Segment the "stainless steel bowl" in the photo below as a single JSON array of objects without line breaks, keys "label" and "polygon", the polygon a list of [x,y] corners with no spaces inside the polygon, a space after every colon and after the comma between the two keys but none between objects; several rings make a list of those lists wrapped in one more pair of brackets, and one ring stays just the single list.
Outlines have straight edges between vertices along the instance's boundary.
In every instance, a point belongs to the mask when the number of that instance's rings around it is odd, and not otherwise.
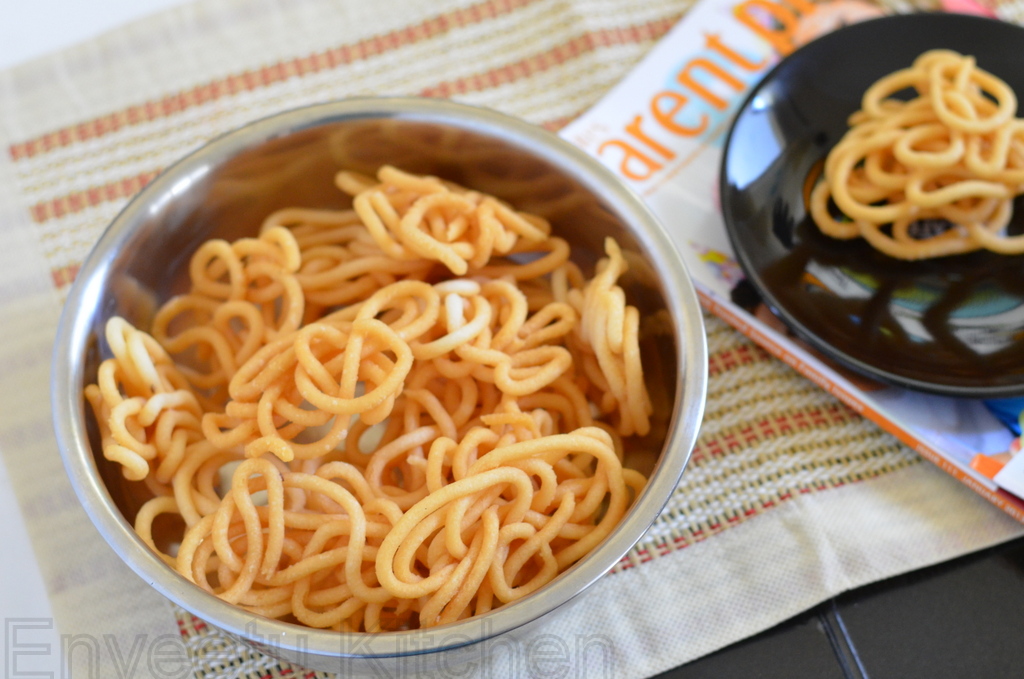
[{"label": "stainless steel bowl", "polygon": [[[165,596],[207,622],[283,660],[316,669],[355,674],[393,673],[415,655],[417,671],[425,672],[477,658],[473,646],[530,624],[562,606],[615,565],[650,526],[676,487],[695,442],[705,403],[707,371],[706,343],[697,298],[683,264],[666,232],[640,200],[595,160],[543,129],[491,111],[437,100],[368,97],[318,105],[265,118],[213,140],[161,174],[129,204],[104,233],[79,272],[61,319],[53,356],[52,399],[55,427],[66,469],[83,506],[106,541],[127,565]],[[333,184],[333,174],[342,167],[372,173],[385,162],[409,171],[434,174],[498,196],[520,208],[550,218],[555,232],[570,241],[575,258],[586,268],[602,255],[605,235],[616,237],[631,263],[626,295],[645,315],[666,317],[661,342],[644,347],[650,385],[669,404],[647,444],[649,483],[616,530],[585,558],[533,595],[478,617],[431,630],[373,634],[339,634],[256,617],[201,590],[169,568],[137,536],[132,527],[137,499],[116,470],[102,458],[81,395],[103,355],[103,327],[110,316],[119,315],[145,329],[153,309],[186,284],[189,256],[202,241],[212,237],[232,239],[255,233],[264,215],[284,206],[342,207],[346,201]]]}]

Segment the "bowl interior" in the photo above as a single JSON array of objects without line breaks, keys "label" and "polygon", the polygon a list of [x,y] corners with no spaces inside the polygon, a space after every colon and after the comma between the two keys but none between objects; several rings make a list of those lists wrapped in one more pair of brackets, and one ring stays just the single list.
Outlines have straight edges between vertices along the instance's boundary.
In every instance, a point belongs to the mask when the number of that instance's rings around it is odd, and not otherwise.
[{"label": "bowl interior", "polygon": [[[243,633],[252,620],[187,583],[151,556],[129,529],[137,508],[148,496],[141,484],[128,482],[101,454],[96,433],[82,404],[81,389],[95,377],[97,364],[109,354],[102,339],[105,322],[116,314],[146,329],[155,310],[171,296],[187,289],[189,258],[201,242],[211,238],[234,239],[255,234],[266,215],[282,207],[343,208],[351,203],[332,181],[340,168],[372,174],[385,163],[410,172],[435,175],[495,196],[551,221],[554,233],[570,241],[574,258],[587,273],[604,253],[604,238],[616,237],[630,263],[630,273],[621,281],[630,303],[638,307],[646,329],[642,352],[655,411],[651,433],[628,450],[631,465],[649,475],[651,482],[617,530],[596,551],[531,598],[491,613],[505,618],[487,629],[496,634],[519,625],[568,599],[614,565],[654,519],[678,481],[693,444],[703,407],[706,367],[703,333],[696,297],[679,260],[660,229],[635,198],[570,146],[524,123],[454,105],[384,101],[372,107],[356,102],[305,109],[259,122],[218,139],[163,173],[115,220],[82,269],[70,298],[55,355],[55,410],[58,435],[73,482],[94,522],[128,564],[178,603],[226,630]],[[260,620],[265,629],[281,631],[287,624]],[[310,634],[315,647],[318,631],[302,629]]]}]

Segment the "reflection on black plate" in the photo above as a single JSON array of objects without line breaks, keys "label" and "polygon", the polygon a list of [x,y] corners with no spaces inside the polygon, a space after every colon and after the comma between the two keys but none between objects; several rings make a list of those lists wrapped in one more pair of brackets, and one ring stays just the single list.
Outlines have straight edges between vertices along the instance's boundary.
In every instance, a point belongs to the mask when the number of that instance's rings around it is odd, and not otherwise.
[{"label": "reflection on black plate", "polygon": [[[1024,257],[981,252],[920,262],[898,261],[875,251],[863,241],[839,241],[820,234],[804,207],[805,181],[847,129],[846,117],[859,108],[861,95],[877,78],[909,65],[922,51],[942,47],[977,56],[978,66],[1001,77],[1024,99],[1024,28],[988,19],[953,14],[914,14],[875,19],[840,29],[804,46],[783,60],[754,90],[740,109],[727,140],[722,164],[721,201],[729,235],[742,267],[771,309],[798,335],[838,362],[854,370],[898,386],[954,396],[987,398],[1024,395]],[[1016,201],[1011,233],[1024,232],[1024,200]]]}]

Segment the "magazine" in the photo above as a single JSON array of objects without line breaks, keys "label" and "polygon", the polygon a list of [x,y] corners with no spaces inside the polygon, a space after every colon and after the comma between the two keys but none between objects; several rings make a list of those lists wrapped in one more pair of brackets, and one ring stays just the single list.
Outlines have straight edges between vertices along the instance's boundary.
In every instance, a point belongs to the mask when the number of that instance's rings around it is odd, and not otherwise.
[{"label": "magazine", "polygon": [[[766,309],[747,309],[733,301],[735,289],[743,284],[743,272],[736,261],[717,202],[720,161],[730,122],[749,91],[781,58],[812,39],[843,25],[882,15],[880,7],[860,0],[700,0],[636,67],[597,104],[561,131],[560,135],[596,157],[635,190],[662,221],[684,259],[703,305],[786,363],[1020,521],[1024,519],[1024,455],[1018,455],[1022,399],[984,400],[943,397],[865,381],[835,366],[795,339]],[[958,0],[956,11],[985,11]]]}]

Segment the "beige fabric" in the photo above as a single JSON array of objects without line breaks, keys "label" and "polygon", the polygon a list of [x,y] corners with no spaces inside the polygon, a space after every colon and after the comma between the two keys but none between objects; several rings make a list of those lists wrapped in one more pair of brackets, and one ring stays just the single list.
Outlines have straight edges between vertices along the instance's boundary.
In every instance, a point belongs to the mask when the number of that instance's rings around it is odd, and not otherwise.
[{"label": "beige fabric", "polygon": [[[51,348],[61,305],[24,209],[9,191],[11,169],[6,159],[0,159],[0,223],[4,245],[0,249],[0,364],[3,376],[0,397],[0,448],[35,553],[21,556],[26,567],[38,566],[49,594],[57,632],[67,637],[71,653],[62,653],[57,639],[42,641],[35,634],[24,633],[20,644],[49,643],[45,658],[32,665],[25,657],[18,666],[26,671],[37,669],[60,676],[62,656],[77,661],[75,676],[88,677],[91,666],[88,654],[110,634],[127,653],[137,639],[151,640],[178,633],[171,605],[120,562],[92,526],[76,498],[62,466],[52,429],[49,405],[49,367]],[[4,647],[11,655],[32,650],[8,646]],[[112,657],[102,664],[112,673]]]},{"label": "beige fabric", "polygon": [[[0,446],[50,597],[59,630],[69,635],[110,634],[126,655],[140,635],[182,639],[198,677],[238,676],[242,670],[282,677],[300,673],[240,647],[170,605],[120,564],[81,511],[65,479],[50,428],[47,381],[50,346],[63,297],[88,248],[131,195],[167,164],[219,133],[284,108],[358,94],[426,94],[493,107],[555,130],[590,105],[627,72],[691,5],[687,0],[481,0],[379,0],[373,3],[319,0],[206,0],[154,17],[76,48],[0,74],[0,218],[0,333],[4,388],[0,394]],[[589,669],[627,677],[649,676],[755,633],[846,589],[995,544],[1024,533],[1018,525],[716,319],[708,317],[711,375],[707,416],[693,459],[675,496],[638,546],[576,606],[534,634],[608,634],[615,648],[613,664]],[[1024,3],[1007,3],[998,9],[1005,19],[1024,20]],[[116,676],[113,656],[101,648],[105,676]],[[142,661],[134,677],[155,671]]]}]

